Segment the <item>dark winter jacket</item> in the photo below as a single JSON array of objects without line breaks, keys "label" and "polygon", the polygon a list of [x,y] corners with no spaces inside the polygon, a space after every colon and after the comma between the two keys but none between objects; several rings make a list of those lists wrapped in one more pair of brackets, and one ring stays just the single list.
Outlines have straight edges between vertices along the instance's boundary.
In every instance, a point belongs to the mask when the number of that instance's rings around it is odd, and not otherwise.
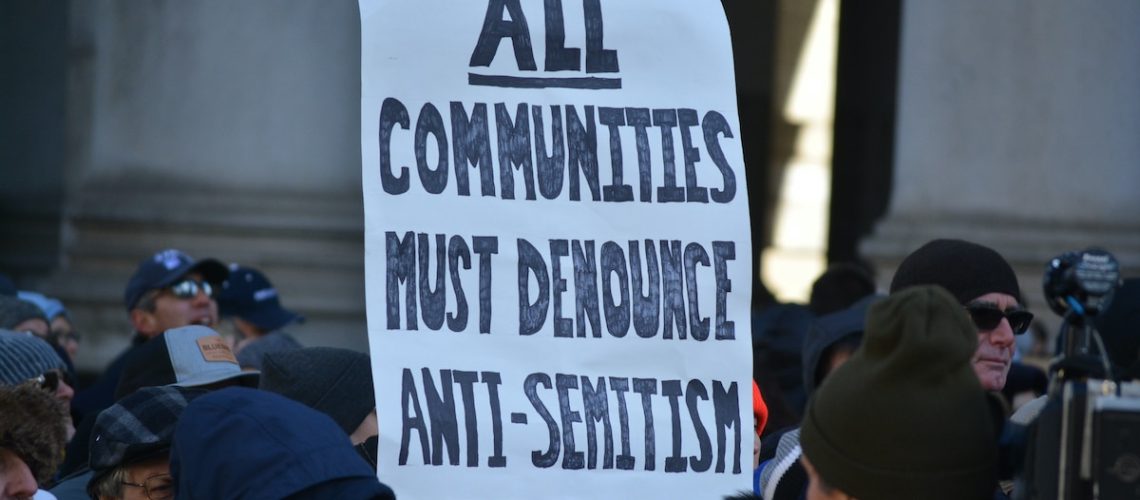
[{"label": "dark winter jacket", "polygon": [[264,391],[232,387],[200,397],[187,407],[176,429],[171,454],[171,474],[175,482],[177,499],[396,499],[392,490],[378,481],[372,468],[357,454],[347,436],[328,416],[282,396]]},{"label": "dark winter jacket", "polygon": [[826,361],[822,356],[827,350],[841,341],[850,337],[862,335],[868,308],[875,302],[885,297],[879,295],[871,295],[861,299],[847,308],[833,313],[822,316],[815,320],[810,327],[804,340],[802,368],[804,389],[809,398],[822,381],[820,375],[820,363]]},{"label": "dark winter jacket", "polygon": [[[809,397],[822,382],[820,363],[826,362],[824,354],[836,344],[849,338],[861,338],[868,310],[872,304],[884,298],[880,295],[871,295],[860,300],[846,309],[822,316],[813,321],[804,340],[802,364],[803,383],[806,393]],[[775,451],[762,465],[758,492],[768,500],[797,500],[805,497],[808,476],[800,463],[799,429],[795,428],[789,432],[768,436],[762,445],[762,452],[766,449]]]},{"label": "dark winter jacket", "polygon": [[76,394],[72,402],[72,409],[84,418],[89,415],[93,417],[103,410],[115,403],[115,391],[128,360],[132,359],[149,338],[137,333],[132,339],[129,348],[120,353],[108,366],[92,386]]},{"label": "dark winter jacket", "polygon": [[[752,337],[754,365],[753,379],[759,383],[770,411],[769,428],[782,428],[799,420],[807,400],[801,377],[801,355],[805,335],[814,317],[806,306],[795,304],[778,304],[761,311],[754,311],[752,317]],[[781,416],[782,402],[792,414],[786,418]]]}]

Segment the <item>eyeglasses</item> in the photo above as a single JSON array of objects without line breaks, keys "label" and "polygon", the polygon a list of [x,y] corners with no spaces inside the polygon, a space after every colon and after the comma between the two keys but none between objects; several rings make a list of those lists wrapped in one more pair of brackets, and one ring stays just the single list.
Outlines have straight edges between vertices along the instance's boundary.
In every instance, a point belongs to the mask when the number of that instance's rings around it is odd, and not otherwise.
[{"label": "eyeglasses", "polygon": [[129,481],[121,481],[122,485],[143,488],[148,499],[153,500],[165,500],[172,499],[174,495],[174,491],[172,478],[170,474],[158,474],[147,478],[142,484],[127,482]]},{"label": "eyeglasses", "polygon": [[182,299],[191,299],[197,296],[200,290],[210,297],[214,297],[214,293],[212,285],[208,282],[189,279],[185,279],[170,285],[167,289],[176,297]]},{"label": "eyeglasses", "polygon": [[49,338],[59,343],[66,341],[71,341],[80,342],[82,337],[79,331],[70,331],[54,330],[50,333]]},{"label": "eyeglasses", "polygon": [[991,330],[997,327],[1003,318],[1007,319],[1014,334],[1019,335],[1027,331],[1033,318],[1033,314],[1023,309],[1013,308],[1003,310],[992,304],[968,304],[966,308],[976,326],[981,330]]},{"label": "eyeglasses", "polygon": [[60,384],[61,376],[58,371],[52,370],[53,371],[48,371],[27,380],[25,383],[36,386],[50,393],[54,394],[57,390]]}]

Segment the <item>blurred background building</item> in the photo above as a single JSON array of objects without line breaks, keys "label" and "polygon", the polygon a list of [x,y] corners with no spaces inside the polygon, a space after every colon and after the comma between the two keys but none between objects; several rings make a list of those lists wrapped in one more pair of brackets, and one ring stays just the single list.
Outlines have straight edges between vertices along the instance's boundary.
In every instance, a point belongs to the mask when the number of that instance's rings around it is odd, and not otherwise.
[{"label": "blurred background building", "polygon": [[[61,298],[86,336],[78,367],[96,371],[127,343],[129,328],[121,301],[126,280],[139,260],[166,246],[260,268],[276,283],[285,304],[310,319],[293,330],[303,343],[366,349],[359,138],[359,18],[354,0],[49,1],[2,0],[0,15],[0,270],[25,288]],[[779,301],[805,301],[813,279],[830,263],[860,260],[874,265],[884,286],[901,257],[934,237],[961,237],[993,246],[1014,262],[1031,306],[1048,319],[1039,291],[1044,261],[1060,252],[1098,245],[1115,253],[1128,276],[1140,276],[1140,29],[1140,1],[1118,0],[1081,4],[1061,0],[961,1],[722,0],[732,32],[757,269],[757,297],[763,282]]]}]

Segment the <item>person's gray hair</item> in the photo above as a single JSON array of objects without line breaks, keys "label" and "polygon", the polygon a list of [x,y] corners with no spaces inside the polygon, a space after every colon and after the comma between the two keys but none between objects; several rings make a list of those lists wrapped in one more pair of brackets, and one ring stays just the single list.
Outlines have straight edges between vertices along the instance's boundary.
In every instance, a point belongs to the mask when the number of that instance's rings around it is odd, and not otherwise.
[{"label": "person's gray hair", "polygon": [[87,487],[87,492],[91,498],[95,499],[110,498],[123,498],[123,483],[126,479],[126,468],[120,465],[108,472],[93,478],[89,483]]}]

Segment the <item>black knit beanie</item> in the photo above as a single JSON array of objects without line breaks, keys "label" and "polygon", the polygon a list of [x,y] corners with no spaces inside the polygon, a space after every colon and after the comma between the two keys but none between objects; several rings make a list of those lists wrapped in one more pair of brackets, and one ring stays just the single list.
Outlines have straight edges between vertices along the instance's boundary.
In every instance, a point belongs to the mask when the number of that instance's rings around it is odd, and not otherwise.
[{"label": "black knit beanie", "polygon": [[884,500],[902,499],[966,500],[990,498],[996,486],[997,442],[995,423],[987,398],[969,362],[977,344],[975,329],[954,299],[939,287],[923,286],[903,291],[872,306],[868,316],[864,342],[849,361],[827,377],[811,399],[802,424],[801,441],[804,453],[825,482],[854,497]]},{"label": "black knit beanie", "polygon": [[263,358],[260,388],[283,395],[328,415],[349,435],[356,430],[367,415],[376,408],[370,360],[368,355],[352,350],[327,347],[310,347],[301,349],[266,353]]},{"label": "black knit beanie", "polygon": [[1008,294],[1021,302],[1020,290],[1016,276],[1010,264],[993,249],[979,244],[955,239],[938,239],[929,242],[907,256],[898,267],[890,286],[891,294],[915,285],[939,285],[948,290],[957,300],[959,304],[964,304],[982,295],[995,292]]}]

